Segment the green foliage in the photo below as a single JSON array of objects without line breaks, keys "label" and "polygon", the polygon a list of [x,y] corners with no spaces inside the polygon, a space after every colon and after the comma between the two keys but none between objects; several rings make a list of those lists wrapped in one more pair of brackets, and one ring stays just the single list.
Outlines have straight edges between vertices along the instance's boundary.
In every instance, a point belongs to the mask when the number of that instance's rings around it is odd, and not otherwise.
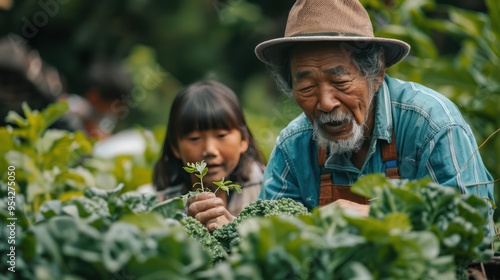
[{"label": "green foliage", "polygon": [[[415,231],[430,231],[438,238],[442,254],[455,255],[455,265],[462,269],[472,261],[471,257],[487,260],[491,253],[488,249],[493,240],[489,238],[488,206],[485,200],[477,197],[468,195],[464,196],[459,195],[454,188],[439,186],[427,179],[413,182],[401,181],[392,182],[377,175],[371,175],[361,179],[351,188],[353,192],[376,198],[370,204],[370,216],[379,219],[385,219],[391,215],[403,213],[408,216],[411,229]],[[373,181],[378,181],[377,188],[373,188]]]},{"label": "green foliage", "polygon": [[240,240],[238,232],[238,226],[247,219],[254,217],[260,217],[277,216],[290,215],[295,216],[300,215],[304,215],[309,213],[306,207],[300,203],[287,198],[276,200],[257,200],[247,205],[233,221],[221,227],[216,229],[211,233],[198,221],[190,217],[186,217],[182,221],[185,226],[188,233],[200,242],[211,255],[214,263],[221,260],[226,253],[230,253],[232,247],[239,243]]},{"label": "green foliage", "polygon": [[100,158],[95,156],[87,157],[85,159],[81,164],[85,169],[89,171],[94,180],[91,185],[103,189],[109,189],[116,186],[121,183],[124,184],[123,191],[132,191],[143,185],[151,183],[152,179],[152,164],[143,162],[135,156],[131,155],[123,154],[108,158]]},{"label": "green foliage", "polygon": [[[194,273],[208,268],[210,258],[199,243],[189,237],[179,221],[179,206],[176,201],[158,202],[155,194],[142,194],[135,192],[121,193],[123,185],[111,190],[105,190],[94,188],[87,189],[84,196],[64,201],[54,200],[46,201],[41,205],[36,221],[30,225],[21,221],[22,214],[15,212],[18,219],[16,227],[16,274],[8,274],[7,277],[20,276],[24,279],[62,279],[66,277],[106,279],[111,279],[115,275],[126,274],[147,276],[151,273],[160,273],[179,278],[190,277]],[[0,211],[2,230],[2,236],[9,236],[4,223],[9,216],[4,206]],[[23,195],[19,193],[17,207],[21,208]],[[1,197],[0,205],[5,206],[8,197]],[[7,251],[7,243],[1,243],[2,251]],[[176,208],[177,211],[158,211],[166,208]],[[2,255],[2,262],[6,262],[6,256]],[[169,213],[168,217],[158,213]],[[2,183],[2,190],[6,186]]]},{"label": "green foliage", "polygon": [[31,110],[25,102],[23,106],[24,118],[13,112],[7,116],[7,121],[14,124],[17,128],[9,127],[0,128],[1,143],[5,143],[5,150],[1,152],[0,167],[2,171],[2,180],[6,180],[7,166],[14,166],[16,170],[16,176],[17,192],[25,195],[27,201],[25,210],[28,214],[36,212],[43,201],[58,198],[66,191],[70,190],[76,193],[81,193],[86,186],[93,185],[93,179],[89,172],[79,166],[79,162],[92,151],[92,143],[80,132],[71,133],[59,130],[46,130],[50,125],[66,111],[67,107],[65,103],[52,104],[41,112]]},{"label": "green foliage", "polygon": [[[28,105],[23,103],[24,117],[14,112],[10,112],[6,120],[16,127],[0,127],[0,142],[5,143],[0,148],[0,167],[2,171],[0,178],[5,182],[7,181],[8,167],[15,168],[15,175],[16,193],[23,195],[25,201],[22,209],[29,220],[33,220],[43,202],[56,199],[63,201],[76,197],[82,197],[89,188],[112,189],[121,184],[120,193],[135,190],[140,186],[151,182],[152,173],[151,162],[149,167],[138,164],[132,156],[121,155],[111,159],[96,158],[92,155],[94,143],[85,136],[81,131],[71,132],[63,130],[49,129],[50,125],[63,115],[67,108],[67,103],[58,103],[52,104],[42,111],[31,110]],[[150,139],[148,143],[150,147],[157,143]]]},{"label": "green foliage", "polygon": [[[6,278],[43,279],[86,278],[108,279],[124,275],[154,279],[166,277],[170,279],[281,279],[286,278],[309,279],[344,279],[349,278],[378,279],[382,278],[429,279],[448,279],[463,275],[467,264],[472,260],[487,261],[491,255],[488,246],[486,219],[487,207],[486,202],[473,196],[460,196],[453,189],[439,186],[428,181],[390,181],[381,175],[366,176],[353,186],[353,191],[373,198],[369,217],[352,216],[333,205],[309,213],[302,204],[287,198],[276,200],[258,200],[245,207],[235,220],[211,233],[196,220],[181,213],[185,206],[182,197],[159,202],[155,194],[126,191],[124,182],[113,188],[99,188],[87,183],[97,179],[93,170],[86,169],[84,165],[73,166],[67,163],[79,164],[71,158],[62,166],[39,160],[36,156],[50,151],[51,144],[29,144],[29,140],[11,135],[18,130],[7,128],[7,134],[14,149],[22,150],[38,172],[48,174],[56,168],[67,170],[76,169],[87,176],[78,196],[67,190],[59,195],[59,199],[45,199],[35,212],[25,212],[31,202],[22,188],[16,187],[17,196],[5,195],[9,190],[6,182],[0,182],[1,196],[0,200],[1,236],[12,235],[5,223],[9,217],[16,217],[15,237],[17,274],[8,274]],[[16,163],[16,184],[25,184],[26,176],[17,176],[32,167],[25,161]],[[194,172],[202,180],[207,171],[206,165],[202,162],[187,166],[187,171]],[[107,162],[91,158],[95,166],[105,166]],[[72,141],[72,134],[60,130],[61,135]],[[0,247],[3,251],[10,251],[9,243],[2,243]],[[35,143],[44,139],[53,132],[49,129]],[[75,148],[63,141],[62,149]],[[0,261],[6,263],[7,255],[3,254]],[[8,208],[15,204],[15,210],[12,214]]]},{"label": "green foliage", "polygon": [[112,190],[106,190],[95,188],[89,188],[85,190],[83,197],[77,197],[67,201],[52,200],[43,204],[38,213],[36,221],[37,222],[59,215],[65,214],[74,216],[76,218],[85,218],[90,223],[105,218],[112,222],[117,220],[126,215],[134,213],[148,212],[158,205],[158,200],[155,194],[147,193],[142,194],[135,192],[131,192],[121,193],[124,185],[120,185]]},{"label": "green foliage", "polygon": [[220,243],[208,230],[208,229],[197,220],[191,217],[185,217],[181,221],[185,229],[187,234],[197,240],[202,244],[205,251],[210,254],[212,263],[215,263],[221,260],[223,260],[226,254]]},{"label": "green foliage", "polygon": [[[231,261],[237,274],[240,268],[246,265],[254,268],[261,279],[282,279],[286,278],[303,279],[383,279],[387,278],[400,279],[454,279],[454,270],[451,257],[440,257],[434,246],[438,247],[438,240],[430,233],[416,233],[394,230],[390,227],[395,222],[390,220],[377,221],[364,218],[356,218],[337,214],[326,222],[316,220],[329,217],[316,213],[311,217],[290,218],[278,217],[263,219],[253,219],[241,225],[241,244],[235,250],[235,257]],[[342,212],[338,209],[334,212]]]},{"label": "green foliage", "polygon": [[238,226],[246,220],[246,219],[254,217],[264,217],[280,215],[304,215],[310,213],[304,205],[289,198],[284,198],[276,200],[257,200],[247,205],[233,221],[221,227],[214,230],[213,233],[214,237],[219,241],[226,252],[230,252],[233,245],[237,244],[239,241]]},{"label": "green foliage", "polygon": [[[230,255],[226,262],[216,264],[209,274],[208,279],[216,279],[223,276],[227,279],[425,279],[465,279],[465,267],[472,260],[487,261],[492,256],[488,246],[486,219],[487,206],[484,201],[473,196],[462,196],[450,188],[435,185],[427,180],[415,181],[391,181],[380,175],[372,175],[364,178],[353,186],[353,191],[375,197],[371,204],[369,217],[361,217],[342,210],[335,203],[314,211],[311,215],[258,217],[245,219],[237,228],[239,242],[232,244]],[[251,211],[250,213],[257,214],[261,211]]]},{"label": "green foliage", "polygon": [[[412,47],[412,54],[401,62],[388,69],[388,73],[395,77],[420,83],[436,90],[451,99],[460,109],[473,131],[479,143],[483,142],[500,127],[499,109],[497,105],[500,101],[500,83],[497,77],[500,70],[500,26],[498,18],[500,6],[496,0],[485,0],[486,11],[474,11],[459,8],[455,6],[439,4],[434,0],[410,1],[405,0],[384,2],[366,0],[361,2],[367,5],[377,36],[402,39],[408,42]],[[500,155],[500,138],[498,134],[487,142],[479,151],[487,168],[492,174],[494,179],[500,179],[500,166],[498,162]],[[495,189],[495,200],[500,201],[500,187]],[[494,218],[498,221],[500,213],[496,211]]]}]

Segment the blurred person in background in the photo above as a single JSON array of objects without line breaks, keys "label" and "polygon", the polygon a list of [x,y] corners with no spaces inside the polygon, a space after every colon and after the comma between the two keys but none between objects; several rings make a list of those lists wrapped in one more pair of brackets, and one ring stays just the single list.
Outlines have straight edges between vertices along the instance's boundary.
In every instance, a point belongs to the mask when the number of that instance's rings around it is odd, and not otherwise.
[{"label": "blurred person in background", "polygon": [[90,66],[85,76],[81,92],[77,94],[67,94],[60,98],[68,103],[70,108],[65,117],[72,120],[74,126],[79,127],[90,137],[95,139],[102,140],[107,138],[112,135],[117,123],[121,118],[125,117],[123,108],[127,103],[130,97],[133,87],[132,79],[120,62],[109,59],[97,58]]},{"label": "blurred person in background", "polygon": [[73,131],[80,130],[90,137],[101,140],[110,136],[124,111],[123,108],[129,99],[133,86],[132,80],[121,63],[107,59],[97,59],[89,68],[84,80],[81,94],[65,92],[61,75],[56,68],[50,65],[42,59],[38,51],[25,44],[21,38],[15,38],[11,35],[0,39],[0,126],[6,126],[5,118],[9,111],[14,111],[23,116],[22,103],[26,102],[32,110],[42,110],[52,103],[59,102],[66,102],[70,107],[62,118],[55,122],[51,127]]},{"label": "blurred person in background", "polygon": [[[18,44],[23,40],[14,38],[12,34],[7,37],[0,38],[0,126],[7,125],[5,119],[9,111],[14,111],[23,116],[22,103],[26,102],[32,110],[42,110],[50,104],[56,102],[63,94],[63,84],[57,69],[43,61],[37,50],[32,49],[25,44]],[[52,128],[75,129],[68,124],[61,120],[52,125]]]}]

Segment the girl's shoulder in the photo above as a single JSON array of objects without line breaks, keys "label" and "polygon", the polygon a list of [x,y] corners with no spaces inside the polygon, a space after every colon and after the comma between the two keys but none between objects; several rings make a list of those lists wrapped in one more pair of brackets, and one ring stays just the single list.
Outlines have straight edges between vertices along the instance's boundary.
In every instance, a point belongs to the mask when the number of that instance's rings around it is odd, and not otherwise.
[{"label": "girl's shoulder", "polygon": [[229,197],[228,206],[228,211],[233,215],[238,215],[245,206],[254,201],[258,199],[262,185],[264,169],[266,167],[261,163],[256,161],[251,164],[249,170],[248,179],[245,183],[241,183],[242,189],[242,193],[232,192]]},{"label": "girl's shoulder", "polygon": [[257,184],[261,184],[262,183],[265,166],[261,163],[257,161],[253,161],[250,165],[248,169],[249,174],[248,175],[248,181],[241,187],[247,187],[251,185]]}]

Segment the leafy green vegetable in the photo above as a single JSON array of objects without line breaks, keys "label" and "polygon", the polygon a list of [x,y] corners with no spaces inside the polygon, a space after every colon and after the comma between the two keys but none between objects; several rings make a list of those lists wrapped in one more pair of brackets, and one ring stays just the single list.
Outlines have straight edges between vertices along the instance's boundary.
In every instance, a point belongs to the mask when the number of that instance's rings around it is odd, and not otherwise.
[{"label": "leafy green vegetable", "polygon": [[[20,222],[16,230],[16,266],[20,276],[27,279],[42,279],[83,278],[112,279],[115,274],[145,275],[166,270],[166,274],[178,279],[190,277],[193,273],[207,269],[211,259],[209,254],[204,251],[201,244],[191,238],[178,220],[179,211],[173,211],[177,205],[170,202],[159,202],[154,194],[142,194],[135,192],[121,193],[123,184],[110,190],[90,188],[85,191],[85,196],[72,198],[66,201],[52,200],[43,202],[38,212],[35,223],[28,225]],[[8,212],[0,211],[2,222],[8,217]],[[8,198],[1,198],[0,205]],[[4,231],[7,227],[3,226],[2,235]],[[2,256],[2,262],[6,257]],[[19,214],[19,219],[23,216]]]},{"label": "leafy green vegetable", "polygon": [[306,207],[300,203],[288,198],[282,198],[284,199],[272,200],[257,200],[247,205],[233,221],[213,231],[213,236],[219,241],[226,252],[230,252],[233,245],[239,242],[238,226],[248,218],[257,217],[262,217],[282,215],[304,215],[309,213]]},{"label": "leafy green vegetable", "polygon": [[492,256],[488,246],[486,220],[488,207],[485,201],[477,197],[460,195],[454,189],[437,185],[425,179],[419,181],[389,180],[381,175],[370,175],[358,181],[352,188],[354,192],[376,198],[372,200],[369,217],[353,216],[334,204],[318,209],[307,215],[289,216],[283,215],[285,208],[274,208],[280,202],[259,201],[244,209],[234,222],[214,231],[213,235],[229,254],[225,261],[216,263],[212,270],[202,274],[207,279],[219,279],[223,277],[234,279],[247,279],[249,274],[254,279],[453,279],[466,279],[466,266],[473,260],[486,261]]},{"label": "leafy green vegetable", "polygon": [[[488,225],[488,208],[486,200],[474,196],[458,194],[455,189],[438,185],[426,179],[411,182],[403,180],[397,181],[391,181],[379,175],[370,175],[359,180],[352,188],[353,192],[377,198],[370,203],[370,216],[379,219],[384,219],[388,216],[397,213],[403,213],[409,216],[411,226],[413,231],[430,231],[439,239],[442,253],[455,256],[455,265],[460,269],[464,268],[475,258],[482,260],[488,260],[491,256]],[[378,182],[374,188],[373,182]]]},{"label": "leafy green vegetable", "polygon": [[206,227],[197,220],[191,217],[186,217],[181,221],[185,229],[187,234],[191,236],[200,242],[204,246],[205,251],[209,253],[212,259],[212,263],[216,263],[224,258],[226,254],[221,245],[219,241],[213,236],[211,234]]}]

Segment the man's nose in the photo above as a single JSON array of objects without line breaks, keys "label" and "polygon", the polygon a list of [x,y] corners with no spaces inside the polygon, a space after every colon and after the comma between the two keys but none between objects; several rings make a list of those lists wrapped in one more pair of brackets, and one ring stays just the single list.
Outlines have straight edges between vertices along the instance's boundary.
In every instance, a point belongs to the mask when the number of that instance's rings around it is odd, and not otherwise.
[{"label": "man's nose", "polygon": [[335,109],[341,106],[341,102],[337,97],[337,91],[334,87],[327,83],[325,83],[320,86],[318,96],[317,109],[324,112],[330,112]]}]

